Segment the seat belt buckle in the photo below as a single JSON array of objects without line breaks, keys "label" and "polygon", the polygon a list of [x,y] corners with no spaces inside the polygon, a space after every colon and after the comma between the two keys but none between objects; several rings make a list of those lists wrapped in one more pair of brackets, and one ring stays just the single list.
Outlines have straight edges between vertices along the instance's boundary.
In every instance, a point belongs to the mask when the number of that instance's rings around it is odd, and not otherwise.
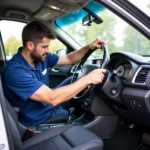
[{"label": "seat belt buckle", "polygon": [[31,136],[32,138],[32,136],[34,132],[35,131],[31,128],[27,128],[24,135],[23,140],[24,141],[30,138]]}]

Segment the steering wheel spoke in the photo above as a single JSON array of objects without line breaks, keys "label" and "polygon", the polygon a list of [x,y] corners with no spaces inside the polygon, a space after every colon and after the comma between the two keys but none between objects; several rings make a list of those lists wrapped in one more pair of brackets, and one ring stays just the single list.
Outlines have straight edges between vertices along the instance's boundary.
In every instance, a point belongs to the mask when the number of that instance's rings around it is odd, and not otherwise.
[{"label": "steering wheel spoke", "polygon": [[[89,50],[82,59],[77,66],[75,71],[73,75],[72,83],[78,80],[89,73],[90,72],[95,69],[100,68],[105,68],[105,67],[107,64],[109,60],[108,50],[106,46],[105,45],[101,45],[102,48],[104,53],[103,57],[103,61],[101,65],[101,66],[98,67],[98,66],[92,64],[88,65],[84,65],[89,56],[95,51],[93,50]],[[77,99],[79,101],[85,99],[89,96],[95,87],[95,85],[88,85],[85,89],[78,93],[74,98],[75,99]]]}]

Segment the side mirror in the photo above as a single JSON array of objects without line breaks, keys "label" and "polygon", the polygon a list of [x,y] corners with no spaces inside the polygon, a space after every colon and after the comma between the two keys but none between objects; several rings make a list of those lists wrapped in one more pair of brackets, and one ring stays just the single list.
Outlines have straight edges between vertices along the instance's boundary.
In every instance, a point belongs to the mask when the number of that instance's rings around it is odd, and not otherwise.
[{"label": "side mirror", "polygon": [[66,55],[67,49],[58,49],[56,52],[57,55],[61,56]]},{"label": "side mirror", "polygon": [[85,26],[91,26],[91,23],[94,22],[97,24],[99,24],[103,22],[103,21],[100,17],[96,15],[97,16],[94,16],[90,14],[86,15],[82,20],[82,25]]}]

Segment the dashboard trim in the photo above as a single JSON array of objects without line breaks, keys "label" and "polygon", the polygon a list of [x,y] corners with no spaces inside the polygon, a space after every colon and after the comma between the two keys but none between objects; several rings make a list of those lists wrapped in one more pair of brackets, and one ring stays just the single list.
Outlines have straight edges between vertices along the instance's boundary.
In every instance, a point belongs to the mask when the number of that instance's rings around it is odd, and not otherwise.
[{"label": "dashboard trim", "polygon": [[138,70],[136,72],[132,80],[132,84],[137,85],[146,85],[147,81],[146,83],[147,80],[146,79],[144,83],[136,83],[135,80],[137,76],[141,69],[146,68],[150,68],[150,66],[142,65],[144,66],[140,66]]}]

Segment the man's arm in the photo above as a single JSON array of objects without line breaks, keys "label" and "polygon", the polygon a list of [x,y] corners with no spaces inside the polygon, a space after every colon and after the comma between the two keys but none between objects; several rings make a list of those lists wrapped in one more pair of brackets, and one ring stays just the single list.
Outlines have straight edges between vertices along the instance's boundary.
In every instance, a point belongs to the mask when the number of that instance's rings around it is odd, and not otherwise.
[{"label": "man's arm", "polygon": [[101,83],[104,77],[104,73],[107,72],[103,69],[95,69],[95,70],[91,72],[87,75],[77,81],[72,84],[52,90],[46,86],[44,85],[42,86],[35,92],[30,96],[30,99],[37,101],[44,102],[52,105],[55,106],[70,99],[80,92],[81,91],[90,84],[96,84]]},{"label": "man's arm", "polygon": [[105,42],[97,38],[95,41],[90,44],[88,44],[88,45],[84,47],[79,50],[73,52],[67,55],[63,56],[60,57],[58,63],[57,61],[57,65],[67,65],[74,64],[81,60],[86,53],[87,53],[89,49],[100,48],[101,48],[100,44],[106,44]]}]

